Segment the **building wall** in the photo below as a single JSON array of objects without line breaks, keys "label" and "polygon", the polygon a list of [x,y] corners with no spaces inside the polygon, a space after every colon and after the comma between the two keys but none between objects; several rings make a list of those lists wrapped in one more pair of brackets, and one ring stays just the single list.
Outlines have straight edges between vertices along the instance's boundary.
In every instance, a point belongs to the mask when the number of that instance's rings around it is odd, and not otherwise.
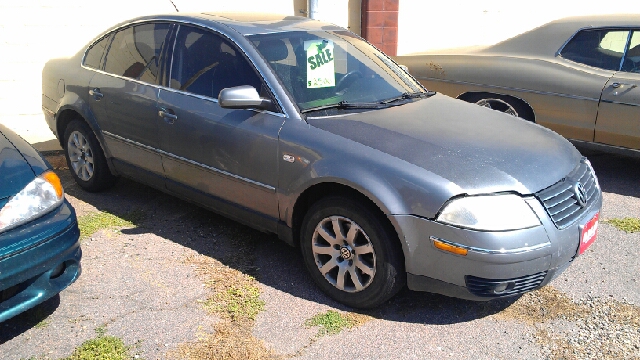
[{"label": "building wall", "polygon": [[[212,0],[167,0],[112,0],[97,8],[95,3],[77,0],[1,0],[0,5],[0,13],[2,17],[0,24],[0,122],[18,133],[41,150],[50,150],[59,148],[45,122],[41,109],[41,72],[45,62],[51,58],[68,57],[80,50],[98,34],[117,23],[140,15],[175,12],[174,4],[182,12],[211,11],[223,12],[244,11],[268,13],[275,13],[304,16],[306,9],[306,0],[236,0],[230,1]],[[345,4],[344,14],[345,19],[347,10]],[[348,0],[332,0],[342,1],[346,4]]]},{"label": "building wall", "polygon": [[553,20],[570,16],[608,14],[624,12],[640,14],[640,1],[626,2],[618,8],[607,2],[590,0],[542,0],[527,2],[508,0],[456,1],[399,0],[398,55],[449,48],[490,45],[509,38]]}]

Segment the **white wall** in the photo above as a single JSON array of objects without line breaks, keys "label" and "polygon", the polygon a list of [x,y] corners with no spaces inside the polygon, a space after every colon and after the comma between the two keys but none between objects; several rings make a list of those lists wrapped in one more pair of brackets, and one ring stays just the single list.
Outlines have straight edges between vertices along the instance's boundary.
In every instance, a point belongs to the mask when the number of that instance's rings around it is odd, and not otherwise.
[{"label": "white wall", "polygon": [[[44,63],[51,58],[70,56],[74,54],[93,38],[111,26],[136,16],[150,14],[176,12],[170,0],[112,0],[100,3],[75,0],[0,0],[0,13],[2,17],[0,24],[0,122],[15,131],[42,150],[56,149],[56,145],[51,132],[45,124],[41,109],[41,73]],[[306,9],[306,3],[299,0],[172,0],[181,12],[198,11],[227,12],[237,11],[304,15],[297,10],[302,4]]]},{"label": "white wall", "polygon": [[612,2],[589,0],[543,0],[531,1],[501,0],[466,1],[399,0],[398,55],[432,50],[480,45],[490,45],[509,38],[553,20],[570,16],[609,14],[619,12],[640,14],[640,1],[629,1],[616,5]]}]

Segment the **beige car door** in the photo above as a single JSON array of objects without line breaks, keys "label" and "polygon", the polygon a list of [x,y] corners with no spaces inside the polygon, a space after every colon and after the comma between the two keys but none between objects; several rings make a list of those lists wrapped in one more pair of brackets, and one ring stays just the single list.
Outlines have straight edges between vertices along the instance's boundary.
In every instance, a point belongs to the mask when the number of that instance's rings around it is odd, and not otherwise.
[{"label": "beige car door", "polygon": [[640,31],[634,31],[631,38],[631,42],[623,63],[622,70],[616,73],[606,84],[601,97],[595,131],[595,142],[635,149],[640,149]]}]

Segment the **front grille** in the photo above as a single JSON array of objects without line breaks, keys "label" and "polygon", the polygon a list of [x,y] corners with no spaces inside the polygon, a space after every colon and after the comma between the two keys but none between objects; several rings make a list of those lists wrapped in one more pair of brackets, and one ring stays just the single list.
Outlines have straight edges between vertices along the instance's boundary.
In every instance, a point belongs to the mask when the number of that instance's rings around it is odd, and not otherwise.
[{"label": "front grille", "polygon": [[[572,172],[559,182],[535,194],[543,205],[556,226],[560,229],[566,228],[584,214],[593,202],[597,199],[598,189],[597,180],[589,162],[584,158],[577,167]],[[582,207],[578,200],[578,196],[574,190],[577,183],[580,183],[584,189],[584,194],[587,201]]]},{"label": "front grille", "polygon": [[[540,286],[546,276],[547,271],[511,279],[486,279],[473,276],[465,276],[465,280],[467,288],[473,295],[484,297],[500,297],[516,295],[532,290]],[[504,291],[500,292],[495,291],[496,287],[504,284],[507,283],[508,285]]]}]

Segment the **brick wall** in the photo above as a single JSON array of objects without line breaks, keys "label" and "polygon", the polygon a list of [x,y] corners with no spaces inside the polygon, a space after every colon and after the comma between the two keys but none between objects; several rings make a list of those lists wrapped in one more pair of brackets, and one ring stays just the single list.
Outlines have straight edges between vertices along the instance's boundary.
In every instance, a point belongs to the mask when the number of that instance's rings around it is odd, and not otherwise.
[{"label": "brick wall", "polygon": [[399,0],[362,0],[362,36],[375,46],[387,54],[393,56],[397,54],[398,34],[398,22]]}]

